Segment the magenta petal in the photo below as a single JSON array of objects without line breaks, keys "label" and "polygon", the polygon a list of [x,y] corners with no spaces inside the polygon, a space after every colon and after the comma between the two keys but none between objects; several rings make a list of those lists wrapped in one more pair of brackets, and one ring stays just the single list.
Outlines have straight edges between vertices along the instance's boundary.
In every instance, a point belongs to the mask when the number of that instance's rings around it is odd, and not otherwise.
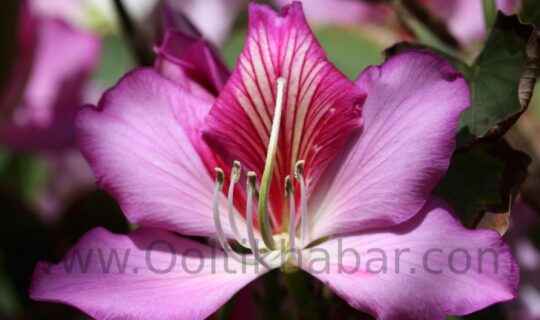
[{"label": "magenta petal", "polygon": [[278,220],[283,204],[283,186],[285,177],[292,174],[297,160],[306,160],[307,185],[313,184],[333,156],[354,130],[360,126],[360,104],[363,97],[360,90],[329,63],[306,22],[300,2],[295,2],[278,13],[263,5],[251,4],[249,8],[249,27],[247,39],[236,68],[217,100],[207,119],[205,134],[239,160],[250,170],[254,171],[261,177],[265,162],[275,105],[278,77],[286,79],[284,101],[276,164],[270,196],[270,201]]},{"label": "magenta petal", "polygon": [[364,129],[360,137],[353,141],[342,159],[332,164],[309,207],[314,213],[312,220],[312,239],[339,233],[344,233],[397,224],[411,218],[421,209],[432,190],[446,171],[455,145],[455,133],[460,113],[469,105],[469,90],[465,79],[443,59],[427,51],[412,51],[398,55],[380,66],[367,69],[357,80],[358,85],[368,93],[363,109]]},{"label": "magenta petal", "polygon": [[[111,193],[119,202],[126,216],[132,221],[141,225],[166,229],[189,235],[210,236],[215,235],[212,215],[214,182],[212,170],[217,163],[212,153],[202,141],[197,130],[211,104],[183,91],[151,69],[139,69],[129,74],[103,96],[98,107],[88,106],[81,111],[77,119],[79,146],[97,178],[99,185]],[[231,235],[227,217],[223,222],[226,233]],[[225,204],[220,212],[226,217]]]},{"label": "magenta petal", "polygon": [[178,30],[170,29],[165,34],[162,42],[160,46],[156,48],[158,55],[156,66],[161,73],[174,81],[179,83],[185,89],[189,89],[189,83],[185,82],[190,80],[195,82],[215,95],[222,89],[229,75],[228,71],[224,64],[206,41],[201,38],[195,38]]},{"label": "magenta petal", "polygon": [[[404,224],[391,228],[361,235],[353,235],[328,241],[312,249],[311,257],[304,262],[303,268],[325,283],[352,306],[360,310],[370,313],[378,319],[442,319],[448,315],[464,315],[484,308],[495,303],[512,299],[516,295],[519,277],[519,268],[510,250],[497,233],[489,230],[466,230],[451,213],[451,209],[441,201],[435,199],[414,219]],[[317,258],[323,258],[322,252],[326,252],[331,256],[328,264]],[[356,263],[359,255],[360,263]]]},{"label": "magenta petal", "polygon": [[84,236],[75,247],[71,249],[59,264],[54,265],[44,262],[38,264],[34,273],[29,297],[35,300],[64,303],[78,308],[97,319],[204,319],[224,304],[238,291],[266,270],[255,271],[253,267],[243,265],[227,257],[220,251],[162,230],[142,228],[128,235],[116,235],[98,227]]}]

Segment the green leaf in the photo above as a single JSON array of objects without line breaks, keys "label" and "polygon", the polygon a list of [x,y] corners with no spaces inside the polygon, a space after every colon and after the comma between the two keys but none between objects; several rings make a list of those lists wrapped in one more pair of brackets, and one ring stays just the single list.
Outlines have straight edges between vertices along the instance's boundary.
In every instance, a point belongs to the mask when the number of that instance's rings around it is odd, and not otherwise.
[{"label": "green leaf", "polygon": [[502,141],[492,145],[476,145],[471,148],[457,151],[453,157],[448,172],[436,188],[433,193],[449,202],[457,212],[463,224],[467,227],[474,228],[485,212],[506,212],[512,195],[516,194],[519,187],[527,175],[527,167],[531,160],[526,154],[511,148],[506,142]]},{"label": "green leaf", "polygon": [[472,106],[464,112],[460,120],[458,140],[458,145],[463,146],[471,143],[478,139],[493,141],[498,139],[512,126],[522,113],[526,110],[531,99],[538,68],[538,47],[535,27],[521,24],[516,16],[506,16],[500,13],[484,48],[471,68],[464,71],[463,64],[455,65],[458,69],[462,70],[467,78],[471,87],[472,99]]},{"label": "green leaf", "polygon": [[124,38],[117,36],[108,36],[103,38],[102,57],[100,65],[93,77],[104,87],[109,87],[113,85],[126,73],[136,66],[135,60],[130,50],[127,42]]},{"label": "green leaf", "polygon": [[463,73],[470,86],[472,98],[471,107],[462,113],[459,124],[457,141],[460,148],[470,146],[479,142],[489,143],[499,140],[517,120],[527,108],[531,100],[538,71],[538,44],[535,26],[521,24],[516,16],[506,16],[500,13],[484,49],[473,64],[469,65],[461,60],[443,51],[430,48],[420,44],[406,43],[399,43],[385,50],[386,59],[403,51],[414,49],[429,49],[433,50],[449,61],[456,69]]},{"label": "green leaf", "polygon": [[381,52],[383,48],[378,45],[374,42],[366,37],[357,30],[344,28],[332,27],[323,27],[319,28],[315,28],[315,35],[328,56],[328,60],[331,62],[350,79],[356,79],[363,70],[371,65],[380,63],[382,59]]},{"label": "green leaf", "polygon": [[46,173],[43,161],[37,157],[24,154],[9,153],[0,149],[0,190],[8,194],[18,197],[25,201],[32,202],[39,191],[43,188],[46,177]]},{"label": "green leaf", "polygon": [[538,4],[538,0],[522,0],[521,10],[519,14],[519,15],[523,22],[532,23],[536,25],[536,26],[540,26],[540,5]]}]

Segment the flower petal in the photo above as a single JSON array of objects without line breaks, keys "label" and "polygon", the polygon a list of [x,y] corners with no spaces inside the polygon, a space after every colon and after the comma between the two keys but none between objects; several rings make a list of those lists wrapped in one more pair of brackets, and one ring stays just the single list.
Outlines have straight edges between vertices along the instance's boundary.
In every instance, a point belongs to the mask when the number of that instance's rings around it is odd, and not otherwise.
[{"label": "flower petal", "polygon": [[295,2],[290,6],[286,6],[277,14],[266,6],[251,4],[249,8],[249,27],[247,39],[236,68],[209,114],[205,131],[206,136],[234,156],[261,177],[264,167],[275,105],[278,77],[286,79],[280,134],[270,199],[274,215],[274,222],[278,222],[284,199],[284,177],[292,174],[297,160],[306,160],[305,174],[308,186],[314,183],[333,155],[360,124],[360,105],[364,96],[357,88],[328,62],[323,51],[308,26],[300,2]]},{"label": "flower petal", "polygon": [[116,235],[98,227],[84,236],[75,247],[70,250],[61,263],[54,265],[44,262],[38,264],[34,273],[30,293],[33,300],[65,303],[78,308],[98,319],[204,319],[225,303],[238,291],[265,271],[261,266],[258,272],[252,267],[246,266],[224,256],[223,252],[158,229],[148,229],[142,228],[128,235]]},{"label": "flower petal", "polygon": [[410,51],[392,58],[381,66],[368,68],[356,81],[368,94],[363,110],[364,129],[360,137],[352,140],[350,147],[330,168],[311,201],[310,210],[316,210],[312,220],[312,239],[338,233],[344,233],[397,224],[411,218],[421,209],[434,187],[447,170],[455,144],[455,133],[460,113],[469,105],[469,90],[465,79],[443,59],[427,51]]},{"label": "flower petal", "polygon": [[[464,315],[484,308],[497,302],[509,300],[516,296],[519,274],[519,268],[507,245],[503,243],[499,235],[495,232],[488,230],[469,230],[464,228],[456,218],[452,216],[450,208],[439,200],[434,200],[427,205],[425,209],[412,220],[404,224],[385,230],[381,230],[363,235],[354,235],[331,240],[314,248],[309,259],[303,263],[303,268],[325,283],[352,306],[363,311],[368,312],[378,319],[442,319],[447,315]],[[324,261],[325,253],[331,258]]]},{"label": "flower petal", "polygon": [[161,29],[158,35],[159,45],[155,49],[158,55],[156,61],[156,67],[164,74],[180,83],[185,88],[189,88],[189,85],[181,82],[186,82],[188,79],[201,86],[216,96],[223,87],[230,74],[225,65],[212,47],[181,12],[176,11],[169,1],[163,3],[161,10]]},{"label": "flower petal", "polygon": [[[126,216],[132,221],[143,226],[158,227],[189,235],[211,236],[216,234],[213,222],[213,193],[214,187],[213,170],[218,160],[202,141],[198,129],[210,106],[208,102],[183,91],[151,69],[139,69],[129,74],[103,96],[97,108],[88,106],[81,110],[77,120],[79,146],[92,169],[100,186],[112,194],[119,202]],[[232,235],[226,216],[226,201],[222,199],[223,226],[227,235]]]}]

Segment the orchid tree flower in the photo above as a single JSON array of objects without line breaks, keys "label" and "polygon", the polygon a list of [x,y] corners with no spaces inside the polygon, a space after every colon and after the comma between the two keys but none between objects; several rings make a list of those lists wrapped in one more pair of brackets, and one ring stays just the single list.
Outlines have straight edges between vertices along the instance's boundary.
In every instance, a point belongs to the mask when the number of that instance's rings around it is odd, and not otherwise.
[{"label": "orchid tree flower", "polygon": [[[438,55],[425,51],[408,51],[363,72],[355,82],[351,82],[329,63],[306,21],[299,1],[276,13],[265,5],[250,4],[248,36],[237,66],[214,102],[191,93],[153,69],[138,69],[127,75],[103,96],[98,105],[84,107],[77,120],[79,144],[99,183],[117,199],[128,219],[141,226],[131,234],[118,235],[99,228],[87,233],[59,264],[39,263],[36,268],[30,294],[34,300],[67,303],[97,318],[203,319],[214,312],[244,286],[271,269],[300,267],[321,280],[352,306],[381,319],[411,318],[441,319],[448,315],[463,315],[515,296],[518,278],[517,263],[496,232],[464,229],[449,206],[429,194],[447,169],[455,144],[455,131],[460,113],[470,104],[469,90],[463,77]],[[356,255],[369,260],[382,252],[392,259],[384,272],[373,272],[367,265],[355,266]],[[190,240],[186,236],[216,238],[220,249]],[[497,251],[497,257],[480,261],[483,250]],[[422,268],[424,252],[433,252],[426,266]],[[231,242],[246,248],[240,252]]]},{"label": "orchid tree flower", "polygon": [[[90,84],[89,79],[99,61],[101,41],[95,34],[74,28],[63,19],[42,13],[32,2],[23,1],[20,10],[20,16],[17,34],[16,56],[10,72],[7,84],[0,93],[0,145],[9,150],[34,154],[42,158],[49,169],[49,179],[36,204],[44,219],[57,217],[62,202],[76,191],[91,187],[94,183],[94,179],[88,166],[76,148],[74,121],[79,108],[86,100],[91,99],[96,89]],[[78,169],[65,170],[72,167],[76,162]]]}]

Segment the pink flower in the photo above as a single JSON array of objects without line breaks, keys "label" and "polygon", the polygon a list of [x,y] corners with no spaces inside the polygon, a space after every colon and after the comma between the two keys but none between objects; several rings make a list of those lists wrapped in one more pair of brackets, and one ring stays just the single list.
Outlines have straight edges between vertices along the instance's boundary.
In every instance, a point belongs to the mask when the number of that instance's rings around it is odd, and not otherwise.
[{"label": "pink flower", "polygon": [[[463,315],[514,297],[519,273],[514,259],[496,232],[464,229],[446,204],[429,196],[433,188],[446,171],[454,148],[455,132],[459,115],[469,104],[469,90],[463,77],[441,58],[427,51],[412,51],[398,55],[381,66],[368,68],[353,84],[329,63],[307,24],[298,1],[276,13],[265,6],[252,4],[249,9],[249,29],[245,47],[231,76],[215,101],[194,94],[151,69],[134,70],[103,96],[97,107],[85,107],[78,117],[79,143],[101,186],[115,196],[127,217],[141,227],[129,235],[116,235],[100,228],[86,234],[58,265],[41,262],[36,269],[30,294],[34,300],[62,302],[79,308],[95,318],[205,319],[238,291],[265,272],[285,264],[299,266],[321,280],[353,306],[382,319],[410,318],[441,319],[446,315]],[[224,250],[212,248],[179,235],[216,238]],[[386,272],[370,270],[384,268],[380,259],[373,265],[358,264],[357,256],[372,262],[384,254],[389,261]],[[227,242],[233,238],[252,253],[238,254]],[[78,256],[87,263],[76,267]]]},{"label": "pink flower", "polygon": [[2,116],[0,128],[0,144],[19,151],[46,151],[75,147],[74,121],[78,108],[83,102],[83,98],[87,88],[87,79],[96,66],[99,58],[100,43],[98,38],[92,34],[75,30],[61,20],[52,17],[36,16],[26,2],[23,2],[18,32],[17,57],[12,68],[8,87],[0,93]]}]

